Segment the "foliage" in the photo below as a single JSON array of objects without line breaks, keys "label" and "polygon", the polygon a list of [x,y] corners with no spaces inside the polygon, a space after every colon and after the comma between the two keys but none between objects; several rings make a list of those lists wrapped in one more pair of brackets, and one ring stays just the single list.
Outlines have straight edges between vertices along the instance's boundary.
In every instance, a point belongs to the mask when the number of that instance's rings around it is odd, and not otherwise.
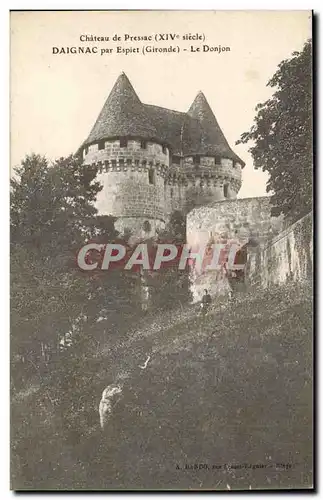
[{"label": "foliage", "polygon": [[[149,489],[164,488],[226,490],[228,484],[232,489],[289,488],[294,485],[305,488],[312,484],[312,322],[312,289],[309,284],[295,283],[244,295],[236,303],[218,304],[203,320],[196,316],[196,309],[188,307],[185,320],[181,314],[160,315],[157,330],[153,327],[157,317],[143,319],[142,328],[123,345],[86,364],[86,373],[71,373],[70,385],[78,390],[72,399],[66,378],[61,392],[68,390],[63,411],[53,413],[48,398],[44,400],[42,391],[26,394],[13,404],[14,419],[22,425],[14,427],[13,484],[16,488],[45,489]],[[98,421],[99,389],[109,383],[122,382],[122,397],[114,404],[108,428],[102,433]],[[208,463],[210,470],[183,470],[185,464]],[[145,353],[153,353],[145,371],[137,367],[145,360]],[[213,463],[223,468],[212,469]],[[35,452],[30,454],[30,442]]]},{"label": "foliage", "polygon": [[11,184],[11,290],[12,344],[13,351],[25,355],[31,350],[36,358],[40,351],[40,343],[45,343],[54,350],[60,335],[72,328],[73,322],[81,315],[86,295],[85,287],[80,286],[80,276],[75,264],[76,251],[84,242],[84,238],[90,235],[92,229],[83,222],[95,214],[95,208],[91,204],[100,188],[99,184],[94,182],[95,171],[84,172],[77,157],[61,158],[52,165],[43,157],[34,154],[26,157],[16,172]]},{"label": "foliage", "polygon": [[[156,308],[169,308],[181,306],[191,301],[191,296],[189,288],[189,272],[187,268],[183,270],[178,270],[178,259],[174,259],[170,266],[162,266],[160,270],[153,274],[153,278],[151,282],[152,305]],[[181,212],[176,211],[171,214],[169,222],[166,228],[159,236],[158,243],[163,243],[174,244],[179,248],[179,252],[181,251],[180,247],[186,242],[186,218]]]},{"label": "foliage", "polygon": [[23,360],[22,375],[28,377],[28,367],[39,370],[40,365],[59,354],[61,339],[68,333],[72,334],[74,344],[78,343],[78,353],[82,352],[85,341],[88,352],[97,349],[99,341],[104,341],[110,330],[97,323],[98,319],[110,320],[110,326],[116,331],[124,316],[120,314],[125,300],[131,303],[132,287],[118,273],[98,274],[84,272],[77,267],[76,258],[79,249],[90,240],[109,242],[116,240],[117,234],[114,229],[114,219],[110,217],[98,218],[93,203],[102,186],[95,180],[97,170],[88,166],[85,170],[80,158],[73,156],[59,159],[51,164],[43,157],[34,154],[25,158],[17,170],[11,184],[11,347],[13,360]]},{"label": "foliage", "polygon": [[237,144],[252,141],[253,145],[249,150],[254,160],[255,168],[260,168],[269,174],[269,180],[267,184],[267,192],[274,192],[271,199],[272,207],[272,215],[284,214],[294,221],[298,219],[310,211],[312,206],[312,125],[312,46],[309,40],[301,52],[294,52],[291,58],[280,63],[276,72],[267,85],[275,90],[271,98],[265,102],[257,105],[256,109],[257,113],[254,124],[249,131],[242,134]]}]

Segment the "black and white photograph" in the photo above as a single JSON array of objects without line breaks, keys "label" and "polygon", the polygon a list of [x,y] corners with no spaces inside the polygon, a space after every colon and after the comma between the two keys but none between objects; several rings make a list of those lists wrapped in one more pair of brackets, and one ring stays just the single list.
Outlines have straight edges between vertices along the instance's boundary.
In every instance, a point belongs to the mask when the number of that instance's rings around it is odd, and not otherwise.
[{"label": "black and white photograph", "polygon": [[16,491],[238,491],[313,490],[313,374],[313,276],[314,266],[313,211],[313,13],[309,10],[185,10],[47,10],[11,10],[10,15],[10,489]]}]

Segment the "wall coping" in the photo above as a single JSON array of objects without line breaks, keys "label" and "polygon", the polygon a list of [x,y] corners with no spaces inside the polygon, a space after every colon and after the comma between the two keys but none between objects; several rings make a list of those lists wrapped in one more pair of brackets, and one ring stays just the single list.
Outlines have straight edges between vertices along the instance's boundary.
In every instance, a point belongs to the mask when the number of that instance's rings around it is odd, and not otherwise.
[{"label": "wall coping", "polygon": [[313,219],[313,211],[311,211],[300,219],[295,222],[279,233],[278,235],[274,236],[266,242],[267,244],[263,247],[263,251],[270,247],[272,246],[292,232],[293,232],[295,228],[303,223],[305,219],[309,218]]},{"label": "wall coping", "polygon": [[189,217],[195,212],[205,209],[216,209],[219,204],[234,204],[238,205],[247,201],[251,202],[255,200],[260,201],[265,201],[265,199],[269,206],[269,202],[271,197],[269,196],[263,196],[259,197],[251,197],[243,198],[229,199],[225,199],[213,202],[209,204],[201,206],[202,207],[197,207],[190,211],[187,215],[187,217]]}]

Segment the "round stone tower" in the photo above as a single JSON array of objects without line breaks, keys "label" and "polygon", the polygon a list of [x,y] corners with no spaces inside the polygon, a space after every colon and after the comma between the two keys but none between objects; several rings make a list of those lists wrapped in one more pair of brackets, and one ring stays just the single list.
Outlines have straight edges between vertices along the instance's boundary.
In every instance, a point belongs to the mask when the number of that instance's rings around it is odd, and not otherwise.
[{"label": "round stone tower", "polygon": [[193,208],[228,199],[235,199],[241,186],[241,175],[245,164],[231,149],[203,93],[199,92],[187,113],[182,113],[158,108],[159,122],[164,124],[164,130],[168,130],[168,137],[171,148],[170,168],[167,174],[165,196],[166,200],[165,207],[167,214],[179,209],[187,213]]},{"label": "round stone tower", "polygon": [[[227,199],[235,199],[241,186],[241,170],[244,166],[243,162],[231,149],[203,93],[199,91],[187,114],[189,118],[186,122],[183,135],[184,148],[183,169],[186,179],[187,188],[186,193],[187,203],[196,206],[206,205],[212,202]],[[190,139],[194,137],[194,142]]]},{"label": "round stone tower", "polygon": [[115,226],[120,233],[130,234],[140,238],[148,238],[156,234],[157,230],[165,226],[165,200],[164,189],[165,179],[169,166],[169,145],[157,137],[157,132],[144,106],[140,101],[126,75],[122,73],[113,88],[89,136],[82,146],[84,166],[94,164],[98,165],[98,179],[104,186],[97,199],[97,207],[100,215],[111,215],[117,218]]},{"label": "round stone tower", "polygon": [[241,173],[244,163],[231,149],[203,93],[198,93],[188,112],[180,112],[141,102],[126,75],[122,73],[116,82],[89,135],[80,148],[85,166],[94,164],[98,166],[98,179],[104,186],[97,199],[97,207],[100,215],[111,215],[117,218],[115,228],[125,234],[130,234],[136,238],[150,238],[164,227],[171,213],[176,209],[187,213],[193,208],[228,199],[235,199],[241,186]]}]

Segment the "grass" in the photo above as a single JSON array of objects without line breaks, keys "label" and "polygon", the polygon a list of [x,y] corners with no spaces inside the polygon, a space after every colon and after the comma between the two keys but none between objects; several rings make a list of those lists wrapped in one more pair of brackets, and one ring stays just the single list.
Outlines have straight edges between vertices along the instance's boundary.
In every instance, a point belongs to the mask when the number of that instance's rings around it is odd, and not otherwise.
[{"label": "grass", "polygon": [[[198,317],[196,308],[191,307],[146,318],[121,339],[106,344],[98,357],[85,356],[66,363],[64,375],[58,382],[51,373],[51,384],[60,387],[60,405],[53,404],[45,380],[38,391],[26,391],[25,397],[13,398],[12,411],[14,426],[12,434],[12,485],[14,489],[206,489],[309,488],[312,484],[312,292],[310,286],[293,284],[268,291],[244,294],[234,302],[215,304],[206,318]],[[98,405],[103,388],[112,383],[120,383],[123,389],[120,399],[116,401],[108,427],[103,433],[98,424]],[[150,355],[146,370],[139,368]]]}]

